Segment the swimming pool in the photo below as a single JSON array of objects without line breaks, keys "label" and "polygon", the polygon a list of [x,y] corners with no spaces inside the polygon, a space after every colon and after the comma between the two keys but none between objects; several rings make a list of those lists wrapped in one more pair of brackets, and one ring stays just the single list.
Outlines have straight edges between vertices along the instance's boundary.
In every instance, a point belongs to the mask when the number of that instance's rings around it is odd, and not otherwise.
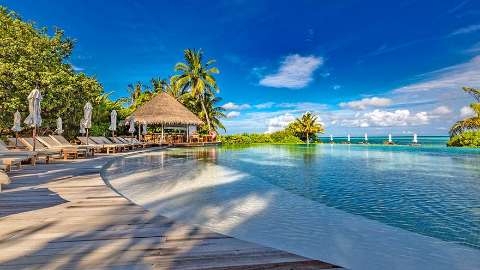
[{"label": "swimming pool", "polygon": [[380,269],[387,266],[391,269],[421,269],[469,269],[480,267],[480,151],[473,149],[430,147],[343,145],[268,145],[237,148],[228,147],[180,149],[131,157],[117,161],[105,174],[111,185],[128,198],[162,215],[197,224],[234,236],[355,269]]}]

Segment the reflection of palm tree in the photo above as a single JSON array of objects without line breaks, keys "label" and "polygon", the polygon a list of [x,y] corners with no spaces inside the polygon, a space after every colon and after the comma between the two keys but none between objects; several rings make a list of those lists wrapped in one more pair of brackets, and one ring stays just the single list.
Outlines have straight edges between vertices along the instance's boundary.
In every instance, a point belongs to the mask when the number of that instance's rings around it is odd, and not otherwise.
[{"label": "reflection of palm tree", "polygon": [[478,89],[467,87],[463,87],[463,90],[473,96],[477,103],[470,104],[470,107],[475,114],[475,116],[471,117],[458,121],[451,127],[450,132],[450,136],[452,137],[461,133],[465,131],[472,130],[476,130],[480,129],[480,90]]},{"label": "reflection of palm tree", "polygon": [[211,130],[211,122],[205,106],[205,98],[207,93],[214,95],[214,93],[219,91],[216,81],[213,75],[219,73],[219,71],[216,67],[212,67],[216,60],[210,60],[203,64],[203,52],[200,50],[185,49],[184,53],[185,63],[181,62],[175,65],[175,71],[179,71],[180,74],[172,76],[171,80],[176,84],[181,91],[189,91],[192,96],[198,98],[199,100],[206,118],[208,129]]},{"label": "reflection of palm tree", "polygon": [[319,117],[309,112],[307,112],[301,117],[296,119],[291,126],[291,127],[294,131],[295,132],[303,135],[306,139],[306,143],[309,144],[310,140],[310,135],[318,133],[323,133],[324,129],[322,125],[321,124],[317,122],[318,118]]}]

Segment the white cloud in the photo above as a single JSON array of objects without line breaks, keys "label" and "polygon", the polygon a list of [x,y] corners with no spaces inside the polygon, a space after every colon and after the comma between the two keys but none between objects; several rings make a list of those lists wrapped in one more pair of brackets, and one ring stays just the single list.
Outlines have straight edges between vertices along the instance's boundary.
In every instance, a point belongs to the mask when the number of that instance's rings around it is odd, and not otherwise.
[{"label": "white cloud", "polygon": [[343,102],[339,104],[341,108],[342,106],[343,108],[347,107],[356,110],[364,110],[368,108],[369,107],[383,107],[388,106],[390,105],[392,101],[387,98],[383,98],[374,97],[370,98],[365,98],[360,100],[347,102]]},{"label": "white cloud", "polygon": [[365,113],[360,115],[356,113],[356,118],[352,119],[344,119],[341,124],[342,126],[353,127],[388,127],[409,126],[424,125],[428,124],[430,119],[429,115],[425,112],[420,112],[413,114],[408,110],[405,109],[401,110],[396,110],[392,112],[375,109],[374,111]]},{"label": "white cloud", "polygon": [[240,116],[240,112],[236,111],[232,111],[228,113],[227,112],[226,117],[230,119],[231,118],[235,118],[239,116]]},{"label": "white cloud", "polygon": [[452,36],[462,34],[466,34],[478,31],[480,31],[480,24],[474,24],[476,25],[472,25],[458,29],[450,34]]},{"label": "white cloud", "polygon": [[432,111],[432,114],[441,115],[443,115],[451,113],[451,109],[447,106],[440,106],[436,108]]},{"label": "white cloud", "polygon": [[474,86],[480,84],[480,56],[476,56],[468,62],[461,64],[452,66],[432,72],[422,75],[431,77],[421,82],[394,89],[393,93],[409,93],[436,90],[461,89],[464,86]]},{"label": "white cloud", "polygon": [[236,104],[232,102],[229,102],[221,106],[226,110],[240,110],[249,109],[251,106],[248,104]]},{"label": "white cloud", "polygon": [[474,111],[468,106],[465,106],[460,109],[460,115],[462,118],[471,117],[472,117],[476,115]]},{"label": "white cloud", "polygon": [[263,86],[273,87],[278,88],[282,88],[299,89],[304,87],[308,85],[313,79],[313,74],[316,69],[323,64],[324,61],[322,57],[308,56],[303,57],[297,54],[287,56],[282,62],[277,72],[278,73],[267,75],[260,80],[259,84]]},{"label": "white cloud", "polygon": [[263,103],[255,105],[254,107],[258,109],[267,109],[272,107],[276,104],[273,102],[265,102],[267,103]]},{"label": "white cloud", "polygon": [[290,123],[295,120],[295,117],[291,114],[290,115],[289,113],[278,116],[272,118],[267,121],[267,129],[266,133],[272,133],[283,129],[287,127],[289,123]]},{"label": "white cloud", "polygon": [[332,89],[333,88],[335,90],[337,90],[341,88],[341,85],[333,85]]}]

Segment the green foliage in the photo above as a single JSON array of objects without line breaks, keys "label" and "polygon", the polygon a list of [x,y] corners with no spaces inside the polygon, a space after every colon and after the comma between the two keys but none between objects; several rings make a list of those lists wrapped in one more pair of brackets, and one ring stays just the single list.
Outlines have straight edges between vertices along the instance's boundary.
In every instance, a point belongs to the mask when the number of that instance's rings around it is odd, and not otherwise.
[{"label": "green foliage", "polygon": [[309,112],[307,112],[301,116],[303,117],[298,118],[287,127],[287,130],[307,143],[310,143],[311,139],[316,140],[316,134],[320,133],[324,133],[324,129],[322,125],[317,121],[319,117]]},{"label": "green foliage", "polygon": [[8,134],[13,121],[13,115],[16,110],[21,111],[23,120],[28,114],[28,108],[27,95],[37,86],[43,95],[42,108],[43,122],[39,134],[55,130],[55,121],[58,116],[63,118],[65,134],[68,137],[74,136],[78,131],[78,124],[83,114],[83,107],[86,101],[93,101],[103,93],[102,87],[95,78],[74,71],[72,65],[68,63],[68,59],[72,52],[74,44],[72,40],[65,37],[63,31],[55,28],[53,36],[48,36],[46,27],[39,29],[32,23],[22,21],[18,15],[0,6],[0,112],[0,133]]},{"label": "green foliage", "polygon": [[454,136],[450,138],[449,142],[447,144],[448,146],[467,147],[480,147],[480,130],[478,131],[467,131]]},{"label": "green foliage", "polygon": [[[178,100],[191,111],[195,114],[206,124],[206,117],[205,111],[206,111],[211,124],[211,129],[215,130],[218,134],[218,130],[221,129],[226,130],[220,119],[226,117],[224,113],[225,109],[217,104],[223,100],[219,97],[217,97],[211,93],[207,93],[203,96],[197,97],[192,96],[190,93],[184,93]],[[208,125],[202,125],[198,131],[201,134],[208,134],[209,129]],[[201,100],[203,100],[204,107],[203,108]]]},{"label": "green foliage", "polygon": [[266,143],[289,144],[299,144],[303,143],[303,141],[287,130],[283,130],[269,134],[262,134],[254,133],[250,134],[244,133],[246,134],[230,135],[223,135],[218,138],[224,145],[238,145],[259,144]]},{"label": "green foliage", "polygon": [[473,117],[466,118],[458,121],[451,127],[450,132],[450,137],[452,138],[464,132],[471,131],[480,130],[480,90],[478,89],[467,87],[463,87],[464,91],[472,96],[477,102],[470,104],[470,107],[475,114]]},{"label": "green foliage", "polygon": [[213,60],[203,61],[203,54],[202,50],[185,49],[184,54],[185,62],[180,62],[175,65],[175,71],[179,72],[179,74],[172,76],[171,80],[175,86],[176,91],[189,92],[194,97],[199,99],[209,131],[212,127],[210,119],[205,103],[208,94],[209,94],[214,96],[219,90],[214,74],[219,74],[219,70],[215,67],[211,66],[217,61]]}]

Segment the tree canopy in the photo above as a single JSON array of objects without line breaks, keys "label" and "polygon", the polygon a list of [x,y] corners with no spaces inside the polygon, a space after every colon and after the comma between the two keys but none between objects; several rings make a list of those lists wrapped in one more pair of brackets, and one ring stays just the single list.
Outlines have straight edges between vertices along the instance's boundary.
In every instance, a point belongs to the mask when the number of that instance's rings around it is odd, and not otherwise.
[{"label": "tree canopy", "polygon": [[66,134],[78,131],[78,124],[83,114],[83,107],[86,101],[95,102],[103,95],[103,88],[96,79],[83,73],[76,73],[69,61],[74,45],[73,40],[64,36],[64,32],[59,29],[54,29],[54,35],[48,35],[47,28],[37,28],[34,23],[24,21],[14,12],[0,6],[0,112],[0,131],[5,134],[13,123],[13,115],[18,109],[21,113],[23,118],[28,115],[27,96],[37,86],[43,95],[42,108],[43,123],[40,133],[55,130],[55,122],[58,117],[63,117]]}]

